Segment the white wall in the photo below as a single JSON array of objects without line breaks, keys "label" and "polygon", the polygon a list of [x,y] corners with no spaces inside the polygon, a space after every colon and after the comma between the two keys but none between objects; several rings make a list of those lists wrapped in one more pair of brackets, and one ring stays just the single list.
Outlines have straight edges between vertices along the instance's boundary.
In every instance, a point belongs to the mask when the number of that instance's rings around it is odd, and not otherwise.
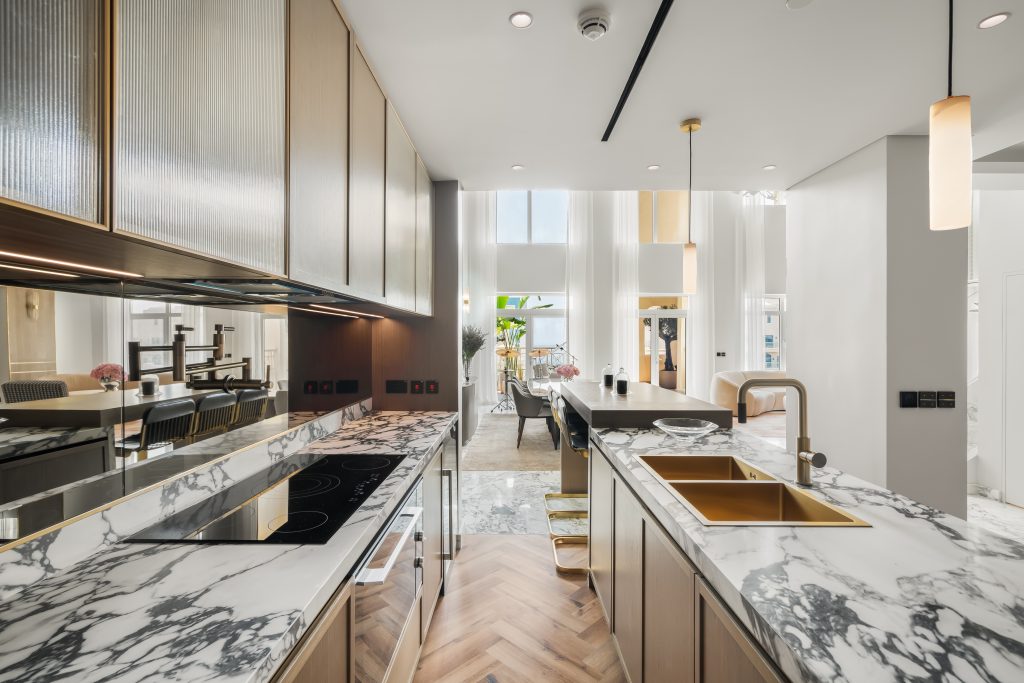
[{"label": "white wall", "polygon": [[566,245],[538,244],[498,244],[497,249],[497,292],[513,294],[518,293],[551,293],[564,292],[566,288]]},{"label": "white wall", "polygon": [[[715,192],[712,199],[714,283],[715,366],[716,372],[740,369],[742,365],[742,325],[739,283],[736,262],[737,236],[738,222],[741,214],[742,198],[737,192]],[[718,356],[717,352],[725,352],[725,357]]]},{"label": "white wall", "polygon": [[782,205],[768,205],[764,207],[765,294],[786,294],[786,207]]},{"label": "white wall", "polygon": [[599,371],[608,363],[615,363],[614,350],[614,295],[611,276],[614,266],[614,192],[593,192],[592,199],[593,242],[592,257],[592,295],[594,335],[593,342],[594,363],[591,365]]},{"label": "white wall", "polygon": [[[965,330],[966,232],[932,233],[927,226],[927,139],[892,136],[872,144],[792,187],[787,197],[787,373],[807,384],[810,399],[809,430],[814,448],[828,454],[831,465],[962,517],[966,509]],[[958,392],[956,410],[898,409],[898,389],[951,389]],[[795,436],[796,411],[789,411],[789,432]]]},{"label": "white wall", "polygon": [[104,358],[103,343],[103,297],[63,292],[55,292],[56,373],[86,374],[103,361],[126,364],[123,357]]},{"label": "white wall", "polygon": [[[975,232],[975,259],[979,284],[979,360],[978,399],[978,456],[975,483],[1001,492],[1006,488],[1003,479],[1004,445],[1004,394],[1005,360],[1003,344],[1004,312],[1004,282],[1007,275],[1024,272],[1024,190],[1011,191],[981,191],[977,197]],[[1007,378],[1010,391],[1021,391],[1012,378]]]}]

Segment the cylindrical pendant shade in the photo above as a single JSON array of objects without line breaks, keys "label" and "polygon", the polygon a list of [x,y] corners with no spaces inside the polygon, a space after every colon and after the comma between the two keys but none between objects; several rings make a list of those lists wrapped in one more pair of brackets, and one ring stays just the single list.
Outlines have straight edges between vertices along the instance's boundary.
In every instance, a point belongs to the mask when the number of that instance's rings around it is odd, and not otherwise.
[{"label": "cylindrical pendant shade", "polygon": [[943,230],[965,228],[970,224],[972,212],[972,177],[973,165],[970,96],[954,96],[936,102],[930,107],[929,161],[930,230]]},{"label": "cylindrical pendant shade", "polygon": [[684,244],[683,259],[683,292],[686,294],[696,294],[697,290],[697,245],[691,242]]}]

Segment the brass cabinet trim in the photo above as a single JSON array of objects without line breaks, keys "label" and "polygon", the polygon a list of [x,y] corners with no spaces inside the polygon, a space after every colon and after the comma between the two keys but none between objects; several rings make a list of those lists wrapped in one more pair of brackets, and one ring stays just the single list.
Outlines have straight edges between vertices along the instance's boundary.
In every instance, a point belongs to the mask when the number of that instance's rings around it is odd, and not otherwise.
[{"label": "brass cabinet trim", "polygon": [[755,642],[747,632],[745,627],[741,627],[732,612],[718,596],[715,591],[699,573],[696,577],[695,622],[695,635],[697,639],[694,655],[695,680],[699,682],[702,669],[700,640],[703,636],[702,604],[706,604],[719,618],[724,627],[744,652],[753,666],[768,680],[778,683],[785,683],[786,679],[763,651],[761,646]]},{"label": "brass cabinet trim", "polygon": [[[347,610],[348,632],[350,645],[352,638],[352,582],[346,582],[334,593],[325,606],[302,635],[289,654],[282,663],[273,678],[274,683],[292,683],[297,681],[303,667],[309,660],[317,644],[317,640],[331,625],[334,619],[339,617],[343,610]],[[352,650],[349,646],[345,664],[350,679],[352,667]]]}]

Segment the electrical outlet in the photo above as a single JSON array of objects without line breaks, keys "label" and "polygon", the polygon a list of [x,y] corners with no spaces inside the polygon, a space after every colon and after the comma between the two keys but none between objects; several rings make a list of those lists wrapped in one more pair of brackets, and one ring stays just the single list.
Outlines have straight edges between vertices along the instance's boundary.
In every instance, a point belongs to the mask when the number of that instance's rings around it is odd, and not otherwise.
[{"label": "electrical outlet", "polygon": [[336,380],[335,393],[340,394],[356,394],[359,390],[359,384],[358,380],[350,379],[343,380]]},{"label": "electrical outlet", "polygon": [[434,380],[427,380],[425,390],[427,394],[439,394],[439,385],[438,381]]},{"label": "electrical outlet", "polygon": [[303,385],[303,390],[304,394],[317,394],[319,389],[319,385],[317,381],[313,380],[306,380]]},{"label": "electrical outlet", "polygon": [[334,389],[334,385],[333,381],[329,380],[321,380],[319,383],[319,394],[332,394]]},{"label": "electrical outlet", "polygon": [[403,394],[408,393],[408,385],[406,380],[386,380],[386,385],[385,389],[387,394]]},{"label": "electrical outlet", "polygon": [[412,380],[410,383],[410,394],[424,394],[424,385],[423,381],[419,380]]}]

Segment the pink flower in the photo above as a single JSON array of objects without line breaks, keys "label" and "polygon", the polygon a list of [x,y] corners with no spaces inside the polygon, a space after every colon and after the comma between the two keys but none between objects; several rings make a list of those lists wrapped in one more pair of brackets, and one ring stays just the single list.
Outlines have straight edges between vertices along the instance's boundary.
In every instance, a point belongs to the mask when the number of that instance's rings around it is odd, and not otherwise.
[{"label": "pink flower", "polygon": [[94,368],[90,373],[91,377],[100,381],[124,381],[124,371],[123,366],[115,363],[102,363]]},{"label": "pink flower", "polygon": [[580,375],[580,370],[575,365],[566,363],[558,366],[555,369],[556,374],[565,379],[569,379]]}]

